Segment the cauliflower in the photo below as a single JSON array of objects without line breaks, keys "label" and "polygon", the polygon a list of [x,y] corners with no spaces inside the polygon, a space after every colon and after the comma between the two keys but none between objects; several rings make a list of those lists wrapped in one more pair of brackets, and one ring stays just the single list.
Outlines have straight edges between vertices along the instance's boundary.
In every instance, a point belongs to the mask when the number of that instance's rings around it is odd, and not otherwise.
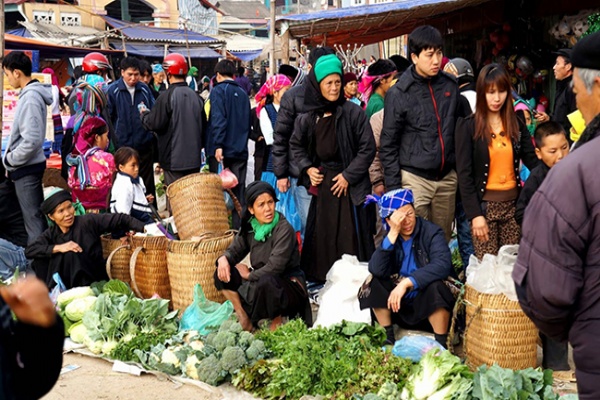
[{"label": "cauliflower", "polygon": [[71,338],[72,341],[79,344],[83,343],[85,338],[86,337],[88,332],[87,329],[81,321],[71,326],[69,330],[69,334]]},{"label": "cauliflower", "polygon": [[389,381],[386,381],[382,386],[378,392],[377,395],[378,396],[384,400],[399,400],[400,398],[400,394],[398,390],[397,385]]},{"label": "cauliflower", "polygon": [[221,359],[221,367],[232,375],[243,367],[247,364],[247,362],[244,350],[237,346],[228,347],[223,351]]},{"label": "cauliflower", "polygon": [[88,286],[84,287],[78,287],[70,289],[58,295],[57,300],[57,304],[60,308],[64,308],[71,302],[76,299],[91,296],[95,295],[94,294],[93,290]]},{"label": "cauliflower", "polygon": [[190,343],[193,341],[198,339],[200,335],[198,331],[194,330],[189,330],[184,336],[183,341],[186,343]]},{"label": "cauliflower", "polygon": [[95,341],[91,339],[87,334],[83,340],[83,343],[91,352],[95,354],[99,354],[101,353],[104,342],[100,340]]},{"label": "cauliflower", "polygon": [[218,332],[214,338],[213,342],[213,346],[217,351],[222,352],[225,348],[235,346],[237,342],[235,333],[230,332]]},{"label": "cauliflower", "polygon": [[94,308],[97,298],[94,296],[87,296],[87,297],[75,299],[68,304],[65,309],[65,314],[70,321],[76,322],[81,321],[85,312]]},{"label": "cauliflower", "polygon": [[198,380],[199,380],[197,366],[200,362],[200,361],[196,355],[197,354],[193,354],[187,358],[185,362],[184,369],[184,374],[193,379]]},{"label": "cauliflower", "polygon": [[109,340],[105,342],[104,342],[102,346],[102,350],[101,351],[103,355],[108,355],[117,347],[118,343],[116,340]]},{"label": "cauliflower", "polygon": [[181,363],[179,359],[175,353],[172,349],[165,349],[162,354],[161,357],[161,363],[173,365],[174,367],[179,368]]},{"label": "cauliflower", "polygon": [[246,350],[255,339],[253,334],[249,332],[245,331],[243,331],[239,334],[238,339],[238,346]]},{"label": "cauliflower", "polygon": [[256,361],[263,358],[266,351],[266,349],[265,345],[263,341],[257,339],[252,342],[249,347],[246,351],[246,355],[250,361]]},{"label": "cauliflower", "polygon": [[222,370],[220,362],[214,355],[210,355],[201,361],[197,366],[197,371],[199,380],[211,385],[216,386],[223,381],[226,375],[226,372]]},{"label": "cauliflower", "polygon": [[204,347],[204,343],[203,343],[199,340],[195,340],[191,342],[190,341],[189,346],[195,351],[203,351]]}]

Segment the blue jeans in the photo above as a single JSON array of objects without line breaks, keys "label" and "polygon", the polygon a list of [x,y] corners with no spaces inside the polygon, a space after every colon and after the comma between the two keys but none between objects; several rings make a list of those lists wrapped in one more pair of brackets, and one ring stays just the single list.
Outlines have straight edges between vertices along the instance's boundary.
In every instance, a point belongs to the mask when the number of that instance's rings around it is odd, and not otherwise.
[{"label": "blue jeans", "polygon": [[0,239],[0,278],[3,280],[10,278],[14,273],[16,268],[18,267],[20,272],[25,272],[27,269],[28,263],[24,253],[24,249],[4,239]]},{"label": "blue jeans", "polygon": [[463,264],[463,270],[465,270],[468,265],[470,255],[474,254],[474,248],[472,240],[470,224],[467,218],[461,201],[456,202],[455,212],[458,246]]},{"label": "blue jeans", "polygon": [[42,184],[42,178],[43,174],[31,174],[20,178],[14,181],[14,187],[23,216],[25,226],[28,236],[28,244],[30,244],[42,234],[46,228],[46,224],[45,217],[40,210],[40,206],[44,199]]},{"label": "blue jeans", "polygon": [[309,210],[312,199],[312,195],[309,195],[305,187],[301,185],[298,185],[298,179],[290,177],[290,190],[292,190],[296,207],[297,212],[300,217],[301,221],[301,236],[304,241],[304,237]]}]

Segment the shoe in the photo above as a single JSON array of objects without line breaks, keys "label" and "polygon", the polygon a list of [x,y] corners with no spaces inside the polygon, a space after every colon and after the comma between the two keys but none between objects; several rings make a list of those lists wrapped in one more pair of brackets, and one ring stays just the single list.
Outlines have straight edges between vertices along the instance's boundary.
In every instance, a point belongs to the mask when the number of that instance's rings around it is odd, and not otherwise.
[{"label": "shoe", "polygon": [[554,380],[557,381],[576,383],[576,376],[574,371],[570,370],[568,371],[553,371],[552,375]]}]

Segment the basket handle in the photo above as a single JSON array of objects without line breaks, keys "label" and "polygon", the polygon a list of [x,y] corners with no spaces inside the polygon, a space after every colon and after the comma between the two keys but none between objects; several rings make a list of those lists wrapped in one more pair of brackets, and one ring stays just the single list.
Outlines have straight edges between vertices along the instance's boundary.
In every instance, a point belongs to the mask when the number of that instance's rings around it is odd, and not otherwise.
[{"label": "basket handle", "polygon": [[141,293],[136,282],[135,273],[137,258],[140,252],[144,250],[144,248],[142,247],[137,247],[133,252],[130,261],[130,274],[131,278],[132,288],[137,296],[142,299],[144,298]]},{"label": "basket handle", "polygon": [[128,248],[131,246],[127,245],[121,245],[113,250],[110,254],[106,261],[106,271],[108,276],[112,281],[112,276],[111,272],[112,266],[112,259],[118,251],[124,248]]},{"label": "basket handle", "polygon": [[231,189],[224,189],[230,196],[234,205],[234,207],[239,217],[240,216],[241,218],[242,212],[242,208],[241,204],[239,200],[234,194]]}]

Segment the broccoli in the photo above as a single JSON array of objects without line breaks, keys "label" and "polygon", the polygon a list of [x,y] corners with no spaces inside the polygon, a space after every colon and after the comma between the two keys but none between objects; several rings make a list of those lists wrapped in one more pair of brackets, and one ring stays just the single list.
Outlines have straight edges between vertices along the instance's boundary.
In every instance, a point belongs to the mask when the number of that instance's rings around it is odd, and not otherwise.
[{"label": "broccoli", "polygon": [[212,341],[212,345],[218,352],[222,352],[225,348],[235,346],[237,341],[235,333],[229,332],[218,332]]},{"label": "broccoli", "polygon": [[252,342],[249,347],[246,351],[246,355],[250,361],[256,361],[263,358],[266,349],[265,345],[263,341],[258,339],[253,341]]},{"label": "broccoli", "polygon": [[220,361],[213,355],[211,355],[200,361],[197,365],[197,372],[199,380],[211,385],[216,386],[223,381],[227,373],[222,369]]},{"label": "broccoli", "polygon": [[247,362],[244,350],[237,346],[228,347],[223,351],[222,356],[220,362],[223,369],[227,371],[232,375],[243,367],[247,364]]},{"label": "broccoli", "polygon": [[218,332],[225,332],[230,331],[230,328],[233,323],[237,322],[231,319],[230,319],[225,321],[221,324],[221,325],[218,330]]},{"label": "broccoli", "polygon": [[239,345],[242,349],[246,350],[255,339],[253,334],[249,332],[245,331],[243,331],[239,334],[238,339],[238,347]]},{"label": "broccoli", "polygon": [[377,395],[384,400],[396,400],[400,399],[400,394],[398,390],[397,385],[389,381],[386,381],[382,386],[378,392]]},{"label": "broccoli", "polygon": [[209,346],[214,347],[214,338],[216,337],[216,333],[214,332],[210,332],[204,339],[204,343]]},{"label": "broccoli", "polygon": [[362,400],[384,400],[379,396],[377,395],[372,393],[369,393],[362,397]]}]

